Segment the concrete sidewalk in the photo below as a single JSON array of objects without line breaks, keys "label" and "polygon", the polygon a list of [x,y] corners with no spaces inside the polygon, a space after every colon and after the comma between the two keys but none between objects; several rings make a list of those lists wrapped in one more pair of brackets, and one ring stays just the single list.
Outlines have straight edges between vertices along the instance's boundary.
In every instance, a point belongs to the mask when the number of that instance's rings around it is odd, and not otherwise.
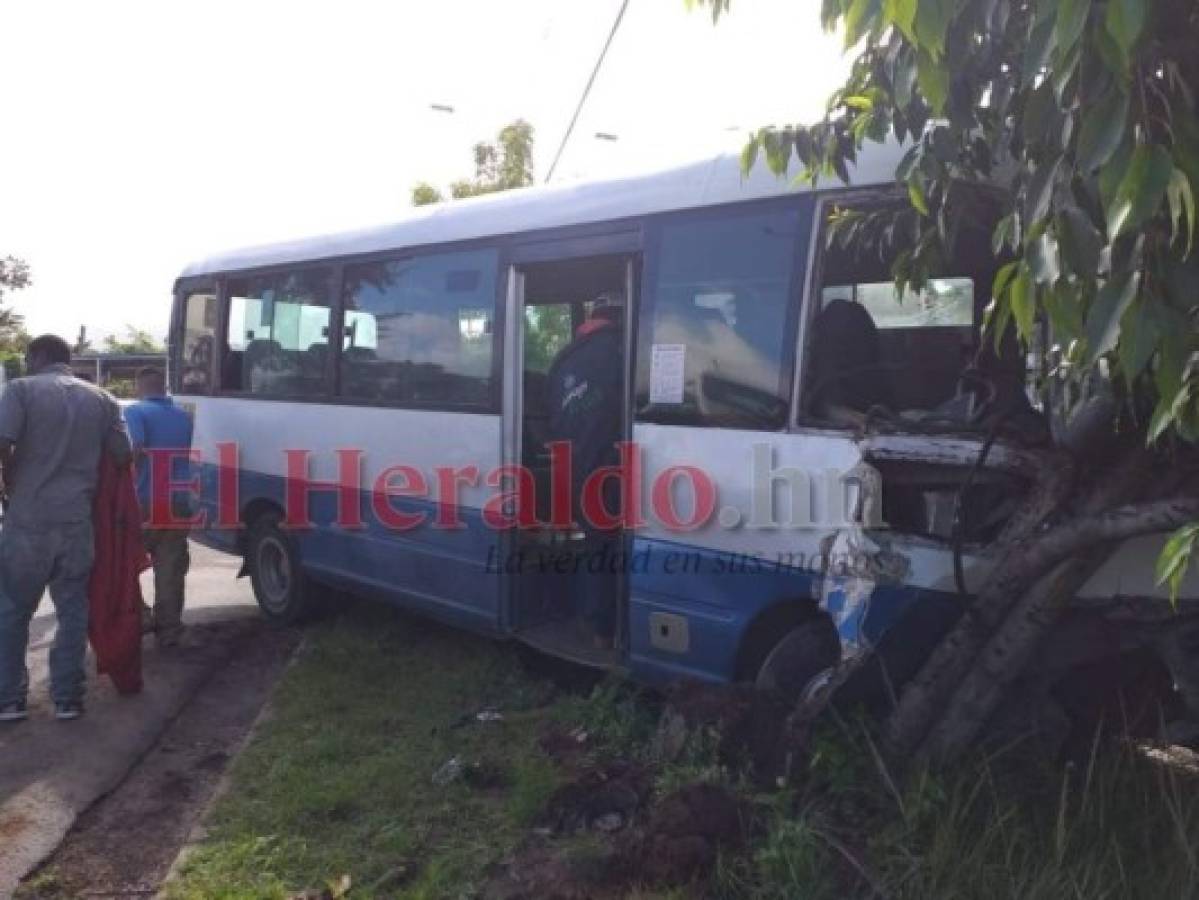
[{"label": "concrete sidewalk", "polygon": [[[189,647],[160,653],[151,637],[144,644],[144,692],[134,697],[119,697],[106,678],[96,678],[90,659],[86,717],[74,723],[56,723],[48,696],[46,652],[53,638],[54,619],[51,605],[45,603],[34,621],[29,660],[31,683],[29,722],[0,726],[0,897],[10,897],[22,878],[53,852],[80,813],[120,783],[130,769],[153,745],[183,707],[220,667],[250,630],[265,627],[256,614],[247,580],[234,579],[241,560],[207,551],[193,544],[186,621],[191,627]],[[143,590],[151,597],[150,584],[143,580]]]}]

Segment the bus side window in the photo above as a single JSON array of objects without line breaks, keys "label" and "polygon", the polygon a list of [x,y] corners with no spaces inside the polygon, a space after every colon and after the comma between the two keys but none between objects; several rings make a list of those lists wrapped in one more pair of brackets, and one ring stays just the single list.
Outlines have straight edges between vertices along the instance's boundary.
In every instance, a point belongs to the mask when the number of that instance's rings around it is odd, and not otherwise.
[{"label": "bus side window", "polygon": [[399,405],[480,407],[490,403],[498,254],[492,249],[419,256],[346,266],[344,282],[344,329],[340,377],[341,395],[349,399]]},{"label": "bus side window", "polygon": [[637,369],[636,402],[639,420],[670,424],[774,430],[785,426],[791,391],[792,332],[797,316],[795,266],[807,243],[807,221],[796,208],[755,212],[740,212],[677,220],[663,225],[657,253],[650,263]]},{"label": "bus side window", "polygon": [[316,268],[230,281],[228,324],[222,373],[222,389],[262,396],[317,397],[327,394],[328,337],[332,288],[332,272],[326,268]]},{"label": "bus side window", "polygon": [[[1012,407],[1022,393],[1023,360],[1018,353],[991,359],[979,335],[995,264],[990,254],[990,208],[981,201],[976,218],[965,223],[952,256],[940,271],[934,271],[920,290],[897,291],[890,271],[896,255],[905,249],[903,228],[895,228],[896,240],[885,246],[827,241],[829,224],[824,224],[819,282],[814,292],[803,377],[802,417],[812,424],[854,428],[871,416],[908,423],[968,424],[977,411]],[[890,207],[875,200],[847,208],[884,215]]]},{"label": "bus side window", "polygon": [[217,299],[213,293],[207,292],[190,293],[185,297],[182,321],[183,337],[179,362],[181,376],[180,381],[181,394],[205,394],[211,391],[212,367],[216,339]]}]

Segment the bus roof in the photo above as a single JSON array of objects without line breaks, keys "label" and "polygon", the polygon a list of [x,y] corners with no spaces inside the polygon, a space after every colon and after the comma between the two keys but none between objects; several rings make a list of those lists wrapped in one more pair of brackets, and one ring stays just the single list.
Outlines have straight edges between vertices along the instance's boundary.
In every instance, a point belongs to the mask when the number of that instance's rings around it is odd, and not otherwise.
[{"label": "bus roof", "polygon": [[[181,275],[185,277],[275,265],[586,224],[812,191],[810,184],[793,182],[800,169],[796,166],[784,177],[776,177],[761,163],[743,178],[738,157],[726,154],[659,172],[602,180],[563,182],[413,208],[391,223],[363,229],[223,252],[190,264]],[[850,173],[854,186],[891,184],[903,149],[896,143],[865,145]]]}]

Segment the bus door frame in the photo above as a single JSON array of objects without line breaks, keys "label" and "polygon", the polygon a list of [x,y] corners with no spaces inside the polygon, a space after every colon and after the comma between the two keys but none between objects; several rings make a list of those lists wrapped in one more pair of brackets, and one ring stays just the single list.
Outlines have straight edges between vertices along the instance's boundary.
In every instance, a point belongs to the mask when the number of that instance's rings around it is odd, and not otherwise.
[{"label": "bus door frame", "polygon": [[[601,256],[626,256],[625,283],[626,288],[624,391],[622,422],[622,441],[632,441],[634,372],[637,321],[640,304],[640,281],[645,243],[643,227],[637,226],[561,238],[519,240],[507,247],[502,261],[506,286],[503,315],[503,350],[501,408],[501,463],[505,466],[522,464],[525,275],[523,269],[531,264],[562,262]],[[502,533],[499,544],[501,565],[500,627],[503,632],[514,633],[519,626],[517,606],[519,595],[515,572],[509,572],[503,564],[518,547],[518,531],[512,529]],[[628,650],[629,572],[622,571],[619,583],[621,601],[618,605],[614,644],[623,656]],[[633,535],[626,529],[622,535],[625,559],[631,558]]]}]

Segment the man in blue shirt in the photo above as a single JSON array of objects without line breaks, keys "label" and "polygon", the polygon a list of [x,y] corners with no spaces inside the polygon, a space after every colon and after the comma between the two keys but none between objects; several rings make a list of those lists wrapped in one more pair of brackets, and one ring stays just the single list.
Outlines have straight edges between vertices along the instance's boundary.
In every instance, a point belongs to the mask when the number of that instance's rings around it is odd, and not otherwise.
[{"label": "man in blue shirt", "polygon": [[170,458],[170,481],[178,483],[190,479],[191,468],[188,456],[192,439],[192,419],[166,393],[164,372],[157,367],[145,367],[138,372],[136,384],[139,401],[125,410],[125,417],[137,464],[137,493],[144,517],[143,540],[153,562],[155,590],[153,614],[150,627],[156,633],[159,646],[177,647],[182,631],[181,617],[184,604],[184,579],[189,566],[188,529],[178,524],[165,525],[161,520],[164,511],[176,519],[184,519],[191,514],[192,505],[186,493],[177,491],[169,498],[154,498],[153,455],[162,454]]}]

